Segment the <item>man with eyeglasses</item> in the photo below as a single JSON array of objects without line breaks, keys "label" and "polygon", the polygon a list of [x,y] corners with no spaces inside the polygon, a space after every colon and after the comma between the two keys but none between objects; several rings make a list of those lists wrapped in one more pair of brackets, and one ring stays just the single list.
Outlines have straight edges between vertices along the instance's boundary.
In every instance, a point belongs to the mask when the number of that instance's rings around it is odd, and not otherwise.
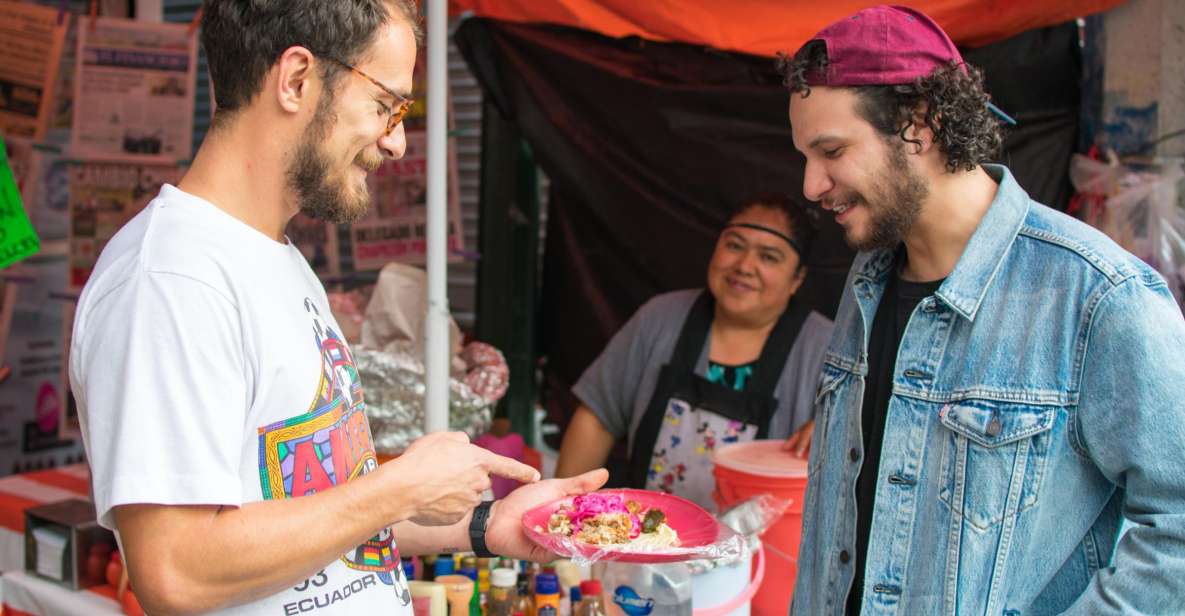
[{"label": "man with eyeglasses", "polygon": [[[297,211],[338,224],[359,218],[370,203],[365,178],[386,158],[400,158],[406,147],[401,121],[407,111],[420,32],[413,0],[206,0],[201,35],[217,99],[215,121],[187,173],[177,186],[168,186],[108,243],[78,303],[70,362],[100,523],[117,531],[135,593],[150,614],[411,614],[411,600],[399,555],[460,550],[536,559],[551,558],[525,538],[519,521],[525,509],[553,499],[598,488],[607,476],[602,469],[568,480],[540,481],[534,469],[473,446],[462,433],[436,433],[418,440],[398,459],[378,465],[364,410],[366,404],[349,348],[332,316],[323,287],[282,231]],[[499,502],[480,502],[491,473],[529,483]]]}]

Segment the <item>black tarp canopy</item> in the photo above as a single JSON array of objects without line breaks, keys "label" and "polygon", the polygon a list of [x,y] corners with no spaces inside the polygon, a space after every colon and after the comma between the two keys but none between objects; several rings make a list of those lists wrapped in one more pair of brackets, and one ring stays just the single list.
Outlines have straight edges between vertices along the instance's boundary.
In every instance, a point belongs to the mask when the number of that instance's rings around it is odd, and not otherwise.
[{"label": "black tarp canopy", "polygon": [[[661,292],[705,285],[706,266],[725,215],[739,201],[755,193],[782,192],[813,208],[801,195],[804,160],[793,148],[787,114],[788,96],[771,59],[676,43],[658,43],[637,38],[613,39],[582,30],[557,26],[513,24],[477,18],[462,22],[454,38],[493,108],[522,135],[550,181],[537,351],[547,359],[544,373],[552,419],[563,424],[574,405],[569,388],[617,330],[644,301]],[[984,69],[993,101],[1020,122],[1008,130],[1002,160],[1034,198],[1063,210],[1071,193],[1066,170],[1077,140],[1081,70],[1077,27],[1073,23],[1028,32],[985,47],[963,50],[967,61]],[[802,294],[819,311],[833,316],[852,256],[837,226],[829,221],[821,225]]]}]

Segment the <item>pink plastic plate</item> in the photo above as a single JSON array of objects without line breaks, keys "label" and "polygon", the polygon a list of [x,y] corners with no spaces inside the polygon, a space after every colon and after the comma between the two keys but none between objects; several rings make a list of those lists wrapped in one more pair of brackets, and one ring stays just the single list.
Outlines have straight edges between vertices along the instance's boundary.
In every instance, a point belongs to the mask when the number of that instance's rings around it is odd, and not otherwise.
[{"label": "pink plastic plate", "polygon": [[719,557],[739,544],[739,538],[734,531],[719,523],[711,514],[687,499],[664,493],[633,489],[610,489],[597,491],[601,494],[618,494],[627,501],[635,500],[645,508],[657,508],[665,513],[668,525],[677,532],[680,543],[678,547],[662,548],[647,547],[631,549],[631,545],[601,546],[588,544],[547,532],[547,520],[561,505],[570,504],[572,496],[533,508],[523,515],[522,522],[527,536],[538,545],[564,557],[582,557],[589,560],[612,560],[636,563],[660,563]]}]

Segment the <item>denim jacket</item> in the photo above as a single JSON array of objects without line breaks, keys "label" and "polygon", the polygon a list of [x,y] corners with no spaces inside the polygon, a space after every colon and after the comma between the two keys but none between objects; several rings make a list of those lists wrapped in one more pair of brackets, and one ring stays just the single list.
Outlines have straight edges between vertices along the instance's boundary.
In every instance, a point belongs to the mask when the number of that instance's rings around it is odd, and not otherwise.
[{"label": "denim jacket", "polygon": [[[1003,166],[984,166],[1000,189],[949,278],[912,313],[898,351],[880,461],[865,575],[863,614],[936,615],[1185,614],[1185,321],[1160,275],[1089,226],[1032,201]],[[859,254],[848,278],[820,381],[792,615],[842,614],[854,574],[856,530],[854,490],[863,456],[861,416],[871,323],[893,262],[893,250]],[[1125,517],[1133,527],[1119,538]]]}]

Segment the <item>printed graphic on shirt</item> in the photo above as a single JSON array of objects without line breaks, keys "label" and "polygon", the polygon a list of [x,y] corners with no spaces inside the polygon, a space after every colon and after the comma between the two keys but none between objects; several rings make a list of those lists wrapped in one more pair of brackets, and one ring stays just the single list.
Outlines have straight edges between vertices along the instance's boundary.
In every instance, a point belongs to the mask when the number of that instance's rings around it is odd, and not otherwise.
[{"label": "printed graphic on shirt", "polygon": [[[313,339],[321,355],[321,373],[314,399],[306,413],[259,428],[259,473],[265,499],[296,498],[316,493],[346,482],[376,469],[378,465],[365,412],[363,392],[354,362],[346,343],[321,317],[313,302],[307,298],[303,304],[311,319]],[[411,600],[401,574],[399,556],[389,528],[378,534],[343,556],[342,561],[350,569],[373,572],[382,583],[395,586],[404,605]]]}]

